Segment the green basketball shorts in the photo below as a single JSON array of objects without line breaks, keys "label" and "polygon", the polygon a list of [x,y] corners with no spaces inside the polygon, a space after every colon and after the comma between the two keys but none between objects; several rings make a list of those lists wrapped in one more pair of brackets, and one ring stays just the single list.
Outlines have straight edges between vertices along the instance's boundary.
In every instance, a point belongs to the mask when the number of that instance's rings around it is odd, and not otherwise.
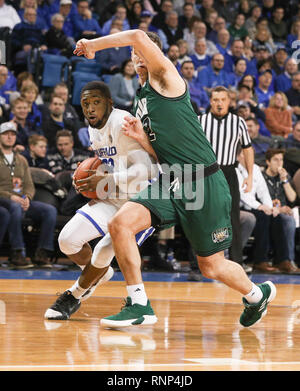
[{"label": "green basketball shorts", "polygon": [[223,172],[219,169],[218,171],[201,179],[182,183],[175,179],[172,183],[164,174],[156,181],[130,199],[130,201],[139,203],[146,207],[155,216],[156,226],[163,228],[172,226],[179,224],[182,228],[186,236],[197,255],[205,257],[226,249],[230,247],[232,238],[231,214],[231,197],[228,185]]}]

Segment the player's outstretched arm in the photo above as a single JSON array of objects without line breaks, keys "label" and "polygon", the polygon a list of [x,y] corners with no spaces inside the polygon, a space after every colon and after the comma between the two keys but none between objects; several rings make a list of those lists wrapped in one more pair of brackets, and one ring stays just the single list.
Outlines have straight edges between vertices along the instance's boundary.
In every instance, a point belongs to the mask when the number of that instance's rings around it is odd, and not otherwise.
[{"label": "player's outstretched arm", "polygon": [[154,42],[148,37],[146,33],[141,30],[129,30],[90,40],[82,39],[77,42],[74,52],[78,56],[83,55],[87,58],[90,59],[94,58],[96,52],[102,50],[113,47],[119,47],[132,46],[136,54],[144,60],[150,74],[160,73],[164,71],[171,72],[172,76],[181,80],[181,79],[175,67]]}]

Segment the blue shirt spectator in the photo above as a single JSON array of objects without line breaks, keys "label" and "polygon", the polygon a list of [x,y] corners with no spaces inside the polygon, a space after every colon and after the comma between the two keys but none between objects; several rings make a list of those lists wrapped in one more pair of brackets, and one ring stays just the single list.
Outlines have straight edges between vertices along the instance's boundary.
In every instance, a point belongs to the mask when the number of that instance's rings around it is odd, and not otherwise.
[{"label": "blue shirt spectator", "polygon": [[[41,25],[42,31],[44,31],[48,30],[49,26],[48,27],[48,23],[45,19],[44,16],[38,8],[37,11],[37,15],[36,22],[40,27]],[[20,17],[21,21],[24,21],[24,8],[21,8],[18,12],[18,13]]]},{"label": "blue shirt spectator", "polygon": [[227,88],[231,86],[233,82],[232,75],[227,72],[223,70],[224,64],[224,56],[218,53],[212,57],[211,64],[201,70],[198,74],[197,78],[199,83],[202,87],[206,89],[210,89],[218,85],[226,86]]},{"label": "blue shirt spectator", "polygon": [[41,46],[44,42],[44,37],[42,31],[43,27],[44,26],[37,21],[37,11],[33,8],[26,8],[24,12],[24,21],[23,21],[15,26],[12,32],[11,39],[12,44],[13,48],[16,52],[23,50],[25,45],[36,46]]},{"label": "blue shirt spectator", "polygon": [[197,107],[198,113],[204,112],[209,105],[209,99],[207,94],[205,90],[201,86],[194,75],[195,73],[195,69],[194,65],[192,61],[184,61],[181,66],[181,73],[183,77],[187,83],[191,99]]},{"label": "blue shirt spectator", "polygon": [[285,70],[284,73],[280,74],[276,79],[275,85],[276,91],[280,91],[285,92],[291,88],[292,86],[292,79],[293,75],[297,73],[298,69],[298,65],[296,60],[293,58],[289,58],[286,62],[285,66]]},{"label": "blue shirt spectator", "polygon": [[124,5],[120,4],[116,7],[116,11],[112,18],[108,20],[103,24],[102,29],[102,36],[109,35],[113,24],[115,21],[119,21],[121,25],[121,30],[123,31],[130,30],[130,24],[127,18],[127,11]]},{"label": "blue shirt spectator", "polygon": [[93,38],[98,37],[102,35],[102,31],[97,20],[92,17],[92,13],[89,8],[89,4],[87,0],[79,0],[77,4],[78,15],[73,18],[74,23],[75,37],[76,39],[85,38]]},{"label": "blue shirt spectator", "polygon": [[207,48],[205,39],[200,39],[196,41],[195,46],[195,53],[191,55],[190,56],[193,63],[195,67],[195,70],[199,71],[200,70],[205,67],[211,63],[211,56],[207,55]]},{"label": "blue shirt spectator", "polygon": [[8,69],[5,65],[0,65],[0,97],[2,97],[3,98],[1,103],[3,104],[4,103],[9,104],[9,92],[12,91],[16,91],[16,79],[14,76]]},{"label": "blue shirt spectator", "polygon": [[258,99],[258,104],[261,109],[268,107],[270,98],[274,95],[274,91],[270,89],[270,88],[272,81],[273,76],[272,75],[272,71],[268,70],[267,70],[262,73],[261,73],[259,77],[259,81],[258,85],[255,89],[256,94]]}]

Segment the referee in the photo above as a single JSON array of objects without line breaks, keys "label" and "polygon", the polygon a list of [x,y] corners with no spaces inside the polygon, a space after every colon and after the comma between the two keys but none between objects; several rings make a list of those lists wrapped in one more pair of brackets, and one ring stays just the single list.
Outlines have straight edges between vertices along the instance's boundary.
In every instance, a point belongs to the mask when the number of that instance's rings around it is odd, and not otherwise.
[{"label": "referee", "polygon": [[231,222],[232,220],[232,245],[229,251],[230,259],[242,265],[243,261],[242,241],[240,225],[240,194],[239,185],[235,169],[237,158],[237,148],[239,143],[243,149],[248,176],[244,181],[243,188],[245,192],[251,191],[254,160],[254,154],[247,128],[245,121],[237,115],[229,112],[230,98],[228,89],[222,86],[218,86],[212,89],[210,100],[210,112],[199,116],[199,119],[207,138],[210,142],[217,157],[217,161],[225,176],[229,186],[232,199]]}]

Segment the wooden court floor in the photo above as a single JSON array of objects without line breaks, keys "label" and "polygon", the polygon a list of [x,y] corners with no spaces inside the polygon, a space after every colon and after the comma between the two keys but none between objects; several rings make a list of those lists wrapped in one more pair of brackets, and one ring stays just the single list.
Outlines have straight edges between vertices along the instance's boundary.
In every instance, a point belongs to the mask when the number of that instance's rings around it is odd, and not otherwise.
[{"label": "wooden court floor", "polygon": [[54,302],[56,292],[62,292],[71,285],[71,281],[43,280],[12,280],[0,279],[0,371],[113,371],[117,370],[152,371],[245,371],[300,371],[300,285],[284,284],[277,284],[277,297],[269,307],[267,316],[258,324],[248,329],[243,328],[238,322],[242,307],[240,295],[218,282],[146,282],[145,286],[153,307],[159,320],[156,325],[115,330],[102,328],[99,323],[99,318],[118,312],[126,291],[124,282],[110,281],[104,286],[97,289],[93,297],[83,303],[78,312],[68,321],[48,321],[43,318],[46,308]]}]

